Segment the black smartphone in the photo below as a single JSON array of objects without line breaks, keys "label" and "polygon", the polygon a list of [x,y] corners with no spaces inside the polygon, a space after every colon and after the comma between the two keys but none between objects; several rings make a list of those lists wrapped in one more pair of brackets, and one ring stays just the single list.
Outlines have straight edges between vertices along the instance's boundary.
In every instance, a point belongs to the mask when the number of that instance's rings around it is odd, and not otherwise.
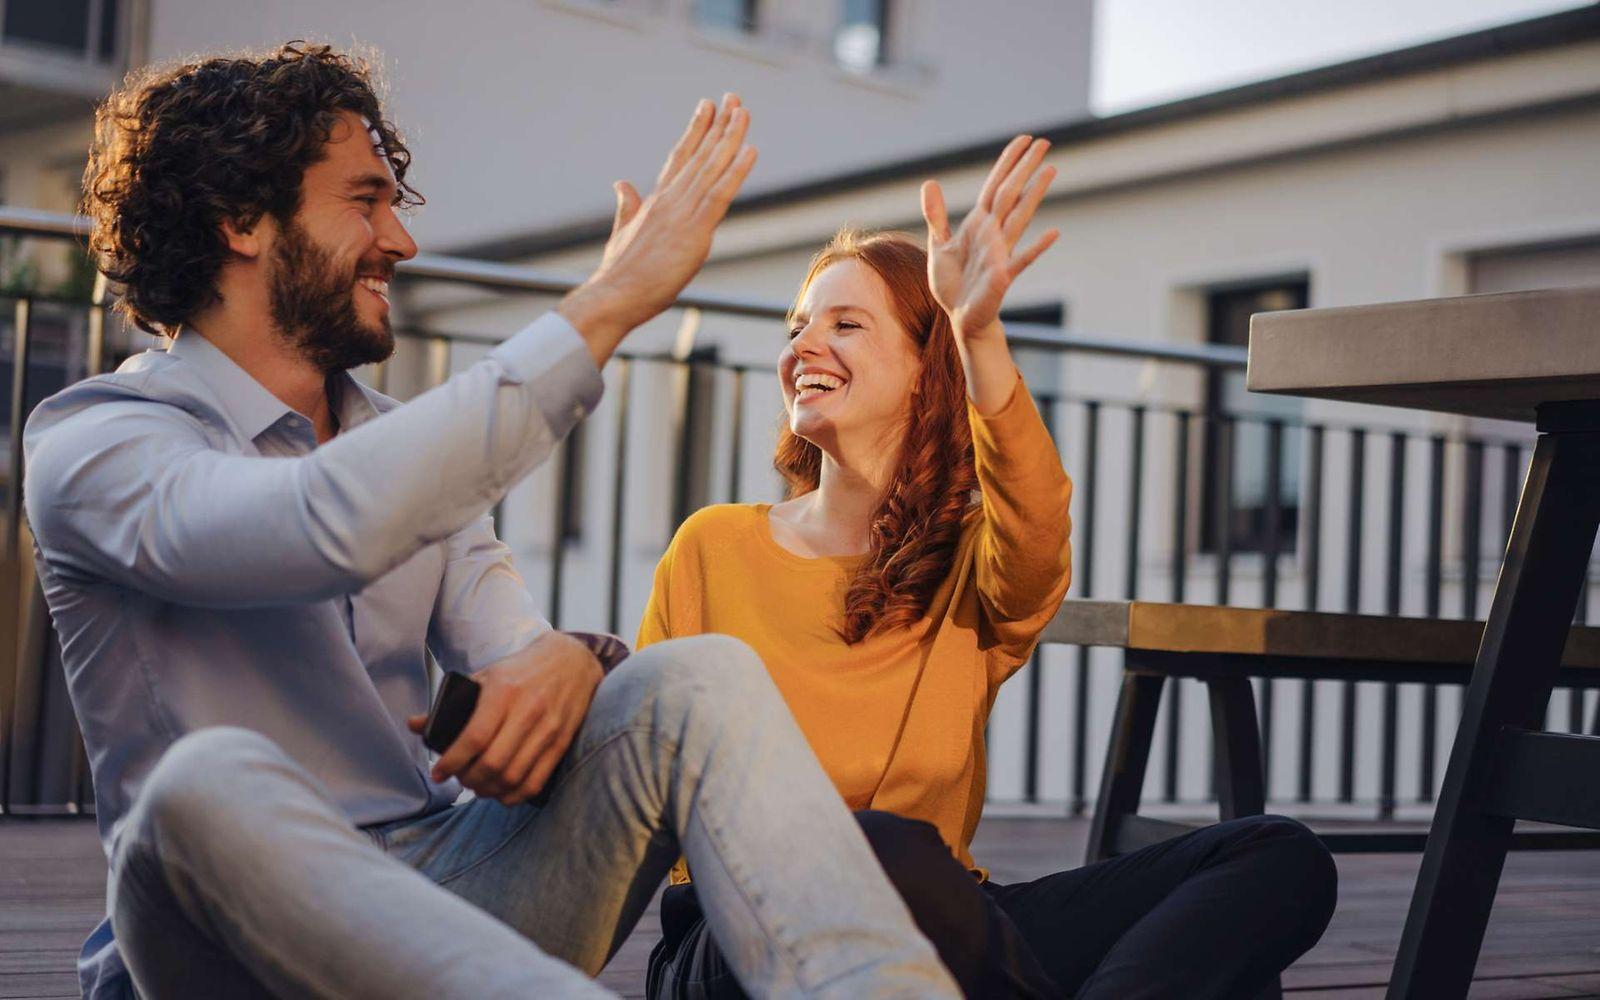
[{"label": "black smartphone", "polygon": [[472,715],[482,686],[465,673],[450,671],[445,673],[428,715],[422,735],[423,742],[429,749],[441,754],[454,742]]}]

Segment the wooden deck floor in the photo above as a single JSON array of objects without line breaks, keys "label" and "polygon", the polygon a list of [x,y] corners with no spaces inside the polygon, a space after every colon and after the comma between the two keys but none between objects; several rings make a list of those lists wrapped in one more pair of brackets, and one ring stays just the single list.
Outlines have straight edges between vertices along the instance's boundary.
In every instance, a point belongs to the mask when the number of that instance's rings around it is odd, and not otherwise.
[{"label": "wooden deck floor", "polygon": [[[92,825],[86,821],[0,821],[0,998],[77,997],[73,960],[81,939],[102,913],[104,866]],[[1471,996],[1480,1000],[1600,997],[1600,852],[1574,853],[1515,853],[1508,863]],[[1340,1000],[1382,997],[1418,862],[1416,855],[1340,856],[1341,890],[1338,910],[1324,940],[1285,975],[1286,991],[1301,1000]],[[1021,880],[1078,864],[1088,826],[1083,820],[990,818],[982,825],[974,851],[1001,881]],[[602,976],[602,982],[626,997],[641,997],[644,965],[658,925],[653,908]]]}]

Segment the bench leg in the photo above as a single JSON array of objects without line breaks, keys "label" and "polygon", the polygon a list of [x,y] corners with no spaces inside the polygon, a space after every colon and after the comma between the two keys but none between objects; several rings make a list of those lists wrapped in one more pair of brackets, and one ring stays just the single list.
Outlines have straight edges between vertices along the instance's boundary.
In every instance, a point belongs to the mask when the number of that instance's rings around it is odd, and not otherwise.
[{"label": "bench leg", "polygon": [[1248,679],[1240,677],[1207,680],[1215,751],[1216,784],[1220,818],[1225,820],[1265,813],[1265,798],[1261,745],[1252,687]]},{"label": "bench leg", "polygon": [[1123,678],[1109,747],[1103,770],[1088,843],[1086,862],[1093,863],[1113,856],[1120,824],[1124,817],[1137,814],[1164,680],[1163,676],[1126,672]]}]

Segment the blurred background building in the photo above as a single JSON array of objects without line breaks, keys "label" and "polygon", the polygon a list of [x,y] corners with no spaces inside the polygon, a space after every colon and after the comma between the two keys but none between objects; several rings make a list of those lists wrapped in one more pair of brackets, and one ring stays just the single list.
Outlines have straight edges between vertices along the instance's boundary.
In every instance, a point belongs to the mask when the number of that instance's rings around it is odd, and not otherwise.
[{"label": "blurred background building", "polygon": [[[1247,397],[1236,361],[1253,312],[1600,282],[1600,6],[1581,7],[1105,116],[1090,113],[1096,9],[1090,0],[802,0],[492,0],[412,7],[369,0],[228,5],[190,0],[0,0],[0,201],[62,213],[75,204],[93,103],[130,65],[299,37],[373,46],[392,85],[391,114],[406,130],[427,204],[412,227],[428,251],[579,276],[597,259],[609,224],[613,178],[647,184],[695,99],[736,88],[753,110],[761,161],[695,289],[745,304],[786,304],[813,251],[841,224],[921,230],[917,187],[926,176],[942,179],[955,212],[971,200],[996,151],[1017,130],[1052,137],[1060,176],[1037,225],[1061,227],[1063,240],[1020,280],[1008,303],[1014,328],[1034,335],[1018,356],[1077,482],[1075,594],[1481,617],[1532,435],[1526,427],[1337,404]],[[499,523],[537,595],[564,624],[634,630],[653,568],[678,518],[703,503],[778,498],[769,455],[780,404],[771,364],[783,342],[779,319],[708,309],[669,312],[628,343],[637,361],[608,368],[608,399],[559,457],[503,503]],[[1259,689],[1273,799],[1311,809],[1426,810],[1452,736],[1456,690],[1294,682]],[[1117,656],[1052,647],[1005,689],[990,728],[992,803],[1054,809],[1092,797],[1116,691]],[[471,362],[553,300],[481,282],[417,278],[401,287],[396,318],[406,336],[394,361],[365,375],[402,397]],[[0,295],[32,294],[34,355],[27,398],[82,372],[91,270],[67,247],[0,237]],[[1164,708],[1148,793],[1183,809],[1211,794],[1204,690],[1183,685]],[[1600,707],[1559,691],[1552,710],[1565,727],[1591,729]]]}]

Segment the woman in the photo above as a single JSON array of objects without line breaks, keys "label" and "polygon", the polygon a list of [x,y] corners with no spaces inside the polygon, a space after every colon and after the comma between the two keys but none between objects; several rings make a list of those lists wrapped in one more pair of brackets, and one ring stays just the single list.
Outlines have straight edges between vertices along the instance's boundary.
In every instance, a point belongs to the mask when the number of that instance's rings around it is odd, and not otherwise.
[{"label": "woman", "polygon": [[[938,184],[923,185],[928,252],[907,236],[842,233],[817,255],[800,289],[778,366],[787,418],[775,460],[791,487],[785,503],[707,507],[684,523],[659,565],[637,645],[700,632],[731,633],[755,647],[920,926],[969,996],[1250,997],[1317,940],[1332,912],[1336,875],[1326,850],[1302,825],[1272,816],[1233,821],[1106,862],[1015,886],[991,884],[968,852],[984,801],[984,726],[1000,684],[1025,662],[1068,588],[1070,482],[1007,347],[998,309],[1011,282],[1056,239],[1054,229],[1018,253],[1015,248],[1054,176],[1041,162],[1049,144],[1022,135],[1004,150],[962,226],[952,234]],[[681,862],[662,904],[664,938],[652,957],[648,991],[652,997],[741,996],[703,921]]]}]

